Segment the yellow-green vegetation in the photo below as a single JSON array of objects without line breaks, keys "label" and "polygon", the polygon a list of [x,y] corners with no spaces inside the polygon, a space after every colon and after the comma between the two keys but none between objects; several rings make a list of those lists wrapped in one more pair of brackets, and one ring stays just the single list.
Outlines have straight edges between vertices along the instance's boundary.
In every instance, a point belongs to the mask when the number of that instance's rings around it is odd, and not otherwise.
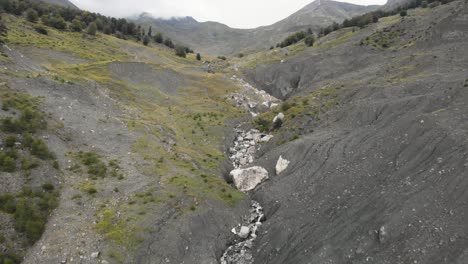
[{"label": "yellow-green vegetation", "polygon": [[8,45],[22,46],[25,47],[32,46],[43,49],[70,53],[80,58],[92,61],[108,61],[119,60],[128,58],[128,54],[124,53],[119,47],[117,39],[111,36],[98,34],[95,38],[91,39],[83,37],[82,33],[72,32],[64,32],[50,27],[44,26],[48,31],[48,35],[44,35],[37,32],[34,28],[35,24],[28,22],[22,18],[8,17],[6,21],[9,29],[6,41]]},{"label": "yellow-green vegetation", "polygon": [[55,191],[53,185],[48,184],[44,184],[44,191],[35,191],[25,188],[22,192],[14,194],[7,193],[0,195],[0,211],[7,213],[12,215],[15,222],[15,229],[19,232],[25,234],[30,244],[32,244],[40,238],[44,230],[47,219],[52,210],[56,208],[58,204],[57,198],[59,193]]},{"label": "yellow-green vegetation", "polygon": [[108,239],[114,242],[119,246],[123,246],[128,249],[131,249],[138,245],[138,240],[136,236],[137,231],[135,227],[130,226],[124,217],[119,217],[114,209],[105,209],[101,214],[100,218],[98,222],[95,227],[98,232],[102,234]]},{"label": "yellow-green vegetation", "polygon": [[[40,138],[35,135],[36,132],[47,129],[47,123],[44,114],[39,109],[40,98],[35,98],[22,93],[12,92],[7,88],[1,88],[0,95],[2,99],[2,110],[15,114],[18,110],[19,114],[19,118],[15,118],[10,116],[4,117],[0,117],[0,134],[4,139],[4,144],[3,149],[0,153],[0,171],[12,172],[16,171],[17,167],[16,160],[21,159],[21,168],[27,171],[38,166],[38,161],[34,159],[31,155],[43,160],[52,159],[54,155],[48,148],[47,144]],[[29,150],[30,156],[26,154],[20,157],[17,149]],[[21,135],[19,138],[17,135]]]},{"label": "yellow-green vegetation", "polygon": [[399,37],[400,37],[400,33],[398,31],[394,31],[389,29],[385,29],[382,31],[378,31],[371,36],[361,41],[361,45],[366,45],[375,47],[381,49],[385,49],[389,48],[394,44],[395,44]]},{"label": "yellow-green vegetation", "polygon": [[[145,162],[136,162],[137,168],[150,185],[162,184],[149,195],[142,196],[137,193],[126,193],[119,190],[118,181],[113,182],[109,176],[124,179],[118,160],[112,160],[93,152],[70,153],[74,163],[68,170],[77,173],[83,173],[90,178],[84,179],[76,186],[83,194],[74,198],[93,199],[98,200],[109,193],[130,198],[129,202],[115,204],[109,202],[103,210],[97,212],[98,220],[96,230],[105,236],[111,242],[108,253],[117,261],[124,261],[126,252],[139,243],[138,227],[157,210],[148,210],[155,207],[173,207],[181,213],[190,213],[206,200],[218,200],[231,207],[244,196],[228,185],[220,175],[218,164],[226,159],[220,149],[227,126],[226,121],[246,114],[230,104],[224,97],[228,93],[236,91],[238,88],[226,81],[222,75],[210,74],[200,71],[200,65],[195,56],[190,55],[185,58],[176,57],[172,52],[159,48],[145,47],[137,43],[125,41],[111,36],[98,34],[94,39],[83,38],[82,34],[62,31],[46,27],[48,35],[39,34],[30,23],[20,18],[9,17],[9,31],[7,42],[12,47],[35,47],[28,50],[36,57],[40,53],[37,48],[53,52],[61,52],[79,60],[54,60],[44,55],[46,73],[27,73],[32,78],[48,78],[62,84],[74,84],[99,89],[122,109],[124,114],[118,117],[138,139],[131,150]],[[114,66],[123,67],[126,62],[136,62],[150,69],[149,75],[158,73],[168,78],[167,86],[174,87],[170,91],[163,82],[160,87],[153,85],[140,85],[138,81],[130,82],[123,76],[114,72]],[[117,248],[122,250],[123,254],[117,254]]]},{"label": "yellow-green vegetation", "polygon": [[[308,116],[316,120],[320,120],[320,115],[329,111],[333,108],[339,105],[338,91],[345,88],[343,84],[331,83],[306,96],[297,96],[292,98],[278,107],[272,110],[262,114],[252,120],[254,126],[261,131],[278,130],[277,132],[281,133],[286,130],[294,130],[301,124],[298,124],[298,120],[304,120],[303,116]],[[281,111],[285,116],[284,124],[278,125],[272,123],[273,118]],[[296,139],[299,135],[296,134],[291,136],[290,140]],[[285,142],[284,138],[281,143]]]},{"label": "yellow-green vegetation", "polygon": [[339,45],[350,39],[351,37],[355,36],[359,32],[358,28],[352,27],[354,28],[344,28],[340,30],[334,32],[320,39],[320,41],[317,46],[319,48],[328,48]]}]

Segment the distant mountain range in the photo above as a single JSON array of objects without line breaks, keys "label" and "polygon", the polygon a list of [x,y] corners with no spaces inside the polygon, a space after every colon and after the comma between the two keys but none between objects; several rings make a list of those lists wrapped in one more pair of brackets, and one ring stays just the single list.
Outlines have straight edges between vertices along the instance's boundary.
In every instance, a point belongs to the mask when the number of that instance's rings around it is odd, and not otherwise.
[{"label": "distant mountain range", "polygon": [[135,21],[147,26],[151,25],[154,33],[158,31],[178,42],[187,45],[204,54],[217,55],[228,55],[243,52],[253,51],[261,49],[266,49],[280,41],[289,35],[300,30],[305,30],[309,28],[313,30],[318,30],[335,22],[339,23],[345,20],[379,8],[379,6],[363,6],[346,3],[327,0],[318,0],[306,6],[290,16],[270,26],[265,26],[253,29],[235,29],[217,22],[198,22],[194,18],[190,17],[166,19],[153,18],[149,13],[142,13]]}]

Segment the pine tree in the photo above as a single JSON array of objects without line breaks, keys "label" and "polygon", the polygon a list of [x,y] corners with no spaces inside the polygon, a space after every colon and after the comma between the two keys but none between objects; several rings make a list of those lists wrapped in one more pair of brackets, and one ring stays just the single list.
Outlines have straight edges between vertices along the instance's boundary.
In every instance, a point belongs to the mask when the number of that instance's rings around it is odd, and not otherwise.
[{"label": "pine tree", "polygon": [[150,25],[148,32],[148,36],[151,37],[152,35],[152,28]]}]

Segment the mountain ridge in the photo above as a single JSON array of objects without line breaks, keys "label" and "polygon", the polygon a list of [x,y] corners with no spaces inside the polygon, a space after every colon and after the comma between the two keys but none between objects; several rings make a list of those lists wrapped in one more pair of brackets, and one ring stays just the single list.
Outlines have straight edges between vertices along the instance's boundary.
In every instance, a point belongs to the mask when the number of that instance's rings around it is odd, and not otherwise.
[{"label": "mountain ridge", "polygon": [[312,2],[291,15],[271,25],[263,26],[251,29],[242,29],[232,28],[222,23],[210,21],[204,22],[199,22],[192,17],[183,17],[182,21],[186,23],[173,23],[181,20],[177,18],[165,19],[148,17],[148,13],[142,13],[135,21],[142,24],[151,25],[154,31],[160,31],[165,35],[189,46],[202,53],[210,55],[231,55],[242,52],[250,52],[262,49],[267,49],[272,45],[274,45],[289,35],[300,30],[305,30],[309,28],[316,31],[335,22],[340,23],[346,19],[372,11],[378,8],[378,6],[363,6],[328,0],[321,0]]}]

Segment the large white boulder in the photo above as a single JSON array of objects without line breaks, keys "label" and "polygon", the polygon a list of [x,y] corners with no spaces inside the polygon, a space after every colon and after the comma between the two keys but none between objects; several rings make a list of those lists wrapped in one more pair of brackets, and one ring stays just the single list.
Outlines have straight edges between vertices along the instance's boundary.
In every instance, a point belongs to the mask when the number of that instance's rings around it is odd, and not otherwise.
[{"label": "large white boulder", "polygon": [[257,166],[243,169],[236,169],[230,172],[232,178],[237,189],[244,192],[250,191],[254,189],[258,185],[264,181],[268,179],[268,171],[264,168]]},{"label": "large white boulder", "polygon": [[277,162],[275,169],[276,169],[276,173],[277,175],[281,174],[284,170],[286,170],[290,162],[291,161],[289,161],[285,159],[284,160],[282,156],[280,156]]}]

